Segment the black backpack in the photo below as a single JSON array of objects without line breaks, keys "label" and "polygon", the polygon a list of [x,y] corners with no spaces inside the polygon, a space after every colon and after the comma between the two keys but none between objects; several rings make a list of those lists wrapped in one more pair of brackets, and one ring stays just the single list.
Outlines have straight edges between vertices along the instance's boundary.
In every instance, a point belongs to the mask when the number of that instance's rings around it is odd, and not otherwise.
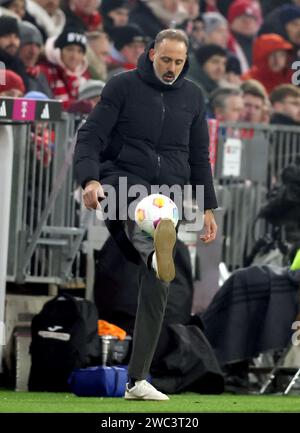
[{"label": "black backpack", "polygon": [[99,363],[100,349],[100,340],[98,334],[98,312],[95,305],[90,301],[64,294],[57,296],[45,304],[40,313],[33,317],[31,325],[31,335],[32,339],[30,347],[31,361],[31,366],[28,387],[29,391],[69,391],[68,379],[72,371],[76,368],[82,368]]}]

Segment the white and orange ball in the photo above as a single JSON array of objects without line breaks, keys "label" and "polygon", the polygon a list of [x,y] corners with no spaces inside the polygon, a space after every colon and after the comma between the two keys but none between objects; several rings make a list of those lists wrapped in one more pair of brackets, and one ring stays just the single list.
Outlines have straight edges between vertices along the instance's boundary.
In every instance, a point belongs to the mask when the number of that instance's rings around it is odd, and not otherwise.
[{"label": "white and orange ball", "polygon": [[178,209],[175,203],[168,197],[164,195],[160,194],[152,194],[142,199],[137,205],[135,211],[135,221],[141,229],[143,231],[153,237],[155,229],[161,219],[170,219],[173,223],[175,228],[177,226],[179,217],[178,214]]}]

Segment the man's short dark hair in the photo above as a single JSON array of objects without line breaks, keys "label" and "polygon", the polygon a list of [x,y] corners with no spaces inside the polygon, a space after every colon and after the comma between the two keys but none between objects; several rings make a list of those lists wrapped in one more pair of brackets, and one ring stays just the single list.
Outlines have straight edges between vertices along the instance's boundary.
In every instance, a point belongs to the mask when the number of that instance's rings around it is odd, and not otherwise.
[{"label": "man's short dark hair", "polygon": [[189,47],[189,40],[187,35],[183,30],[175,29],[166,29],[159,32],[156,37],[154,47],[157,48],[157,47],[163,40],[167,39],[171,40],[175,40],[179,42],[183,42],[186,46],[187,50]]},{"label": "man's short dark hair", "polygon": [[285,84],[277,86],[270,95],[270,101],[272,105],[277,102],[283,102],[285,98],[290,97],[300,97],[300,89],[291,84]]},{"label": "man's short dark hair", "polygon": [[241,91],[242,89],[244,95],[249,94],[255,97],[257,97],[261,99],[265,102],[268,98],[267,93],[263,85],[258,81],[254,79],[250,79],[245,81],[241,84]]},{"label": "man's short dark hair", "polygon": [[240,88],[236,87],[220,87],[222,88],[218,88],[211,93],[209,100],[209,104],[212,111],[214,113],[217,108],[222,109],[226,108],[225,107],[226,101],[228,97],[233,96],[242,96],[243,94]]}]

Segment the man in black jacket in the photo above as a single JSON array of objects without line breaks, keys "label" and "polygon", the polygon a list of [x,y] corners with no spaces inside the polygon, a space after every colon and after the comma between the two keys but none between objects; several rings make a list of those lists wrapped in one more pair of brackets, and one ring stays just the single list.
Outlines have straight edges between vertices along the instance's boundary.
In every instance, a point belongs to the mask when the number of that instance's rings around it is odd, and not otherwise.
[{"label": "man in black jacket", "polygon": [[[99,201],[105,198],[102,185],[109,185],[114,187],[119,198],[122,193],[118,185],[120,177],[125,177],[128,185],[144,185],[149,192],[151,185],[178,185],[182,187],[189,182],[193,185],[204,185],[204,221],[205,233],[202,237],[203,242],[208,243],[215,239],[217,228],[212,210],[217,206],[208,153],[208,135],[203,96],[199,88],[185,78],[188,67],[187,55],[188,41],[186,34],[179,30],[168,29],[160,32],[149,48],[139,59],[137,69],[117,75],[110,80],[103,89],[101,100],[79,131],[75,152],[75,167],[77,178],[83,189],[83,197],[86,208],[96,209]],[[119,219],[122,211],[119,206],[116,220],[106,219],[106,224],[112,235],[128,259],[140,264],[141,273],[138,306],[133,339],[133,347],[129,368],[129,380],[125,395],[125,399],[158,400],[168,400],[167,396],[158,391],[146,381],[160,332],[167,300],[169,283],[175,278],[173,251],[176,239],[176,232],[171,220],[164,219],[159,222],[154,233],[154,241],[143,233],[135,223],[129,220],[124,223]],[[149,278],[153,282],[149,286]]]}]

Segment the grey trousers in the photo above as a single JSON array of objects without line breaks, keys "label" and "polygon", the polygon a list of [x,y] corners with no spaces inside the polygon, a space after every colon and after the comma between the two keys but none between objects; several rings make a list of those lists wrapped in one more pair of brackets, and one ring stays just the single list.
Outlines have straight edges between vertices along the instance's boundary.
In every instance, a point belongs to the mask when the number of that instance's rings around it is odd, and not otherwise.
[{"label": "grey trousers", "polygon": [[156,348],[160,334],[166,308],[169,289],[169,284],[163,282],[158,279],[150,263],[154,249],[153,244],[153,239],[144,234],[136,224],[131,221],[127,221],[125,225],[125,230],[126,234],[133,245],[139,253],[142,259],[140,266],[138,303],[133,338],[133,343],[128,372],[129,376],[138,380],[146,379],[149,374],[152,361]]}]

